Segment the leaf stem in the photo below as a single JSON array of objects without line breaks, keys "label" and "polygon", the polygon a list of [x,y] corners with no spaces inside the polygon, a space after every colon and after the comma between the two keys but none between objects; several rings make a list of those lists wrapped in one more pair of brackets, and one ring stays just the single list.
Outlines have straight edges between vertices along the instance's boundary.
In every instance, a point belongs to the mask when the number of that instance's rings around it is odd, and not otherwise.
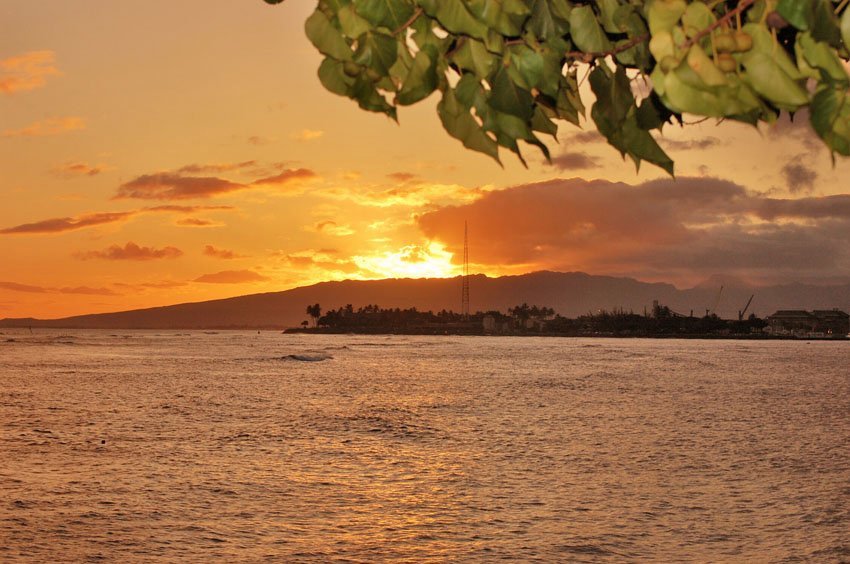
[{"label": "leaf stem", "polygon": [[420,7],[418,7],[408,20],[392,33],[395,36],[403,32],[415,22],[425,11]]},{"label": "leaf stem", "polygon": [[754,4],[756,0],[740,0],[737,7],[725,14],[715,22],[686,41],[680,46],[680,49],[685,50],[697,43],[704,37],[709,34],[722,25],[728,25],[732,18],[738,17],[741,13]]},{"label": "leaf stem", "polygon": [[648,33],[633,38],[629,41],[613,49],[607,51],[597,52],[570,51],[564,55],[568,58],[575,59],[585,63],[589,63],[598,58],[602,58],[615,55],[628,50],[636,46],[649,40],[650,36]]}]

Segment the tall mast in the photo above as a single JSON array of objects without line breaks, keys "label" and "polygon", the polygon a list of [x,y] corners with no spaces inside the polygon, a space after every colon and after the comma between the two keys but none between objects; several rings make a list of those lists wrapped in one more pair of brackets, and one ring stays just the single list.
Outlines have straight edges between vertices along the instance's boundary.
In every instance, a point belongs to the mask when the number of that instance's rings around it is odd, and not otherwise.
[{"label": "tall mast", "polygon": [[464,259],[462,283],[462,314],[464,319],[468,319],[470,306],[469,289],[469,263],[468,240],[468,232],[467,223],[465,220],[464,227]]}]

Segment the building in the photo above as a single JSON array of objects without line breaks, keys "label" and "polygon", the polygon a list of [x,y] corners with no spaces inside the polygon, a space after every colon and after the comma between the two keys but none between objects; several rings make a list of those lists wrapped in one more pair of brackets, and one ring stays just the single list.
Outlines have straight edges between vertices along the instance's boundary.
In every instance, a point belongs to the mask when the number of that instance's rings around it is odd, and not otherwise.
[{"label": "building", "polygon": [[816,310],[812,312],[801,310],[780,310],[767,318],[768,326],[765,331],[773,334],[784,335],[796,335],[803,336],[812,335],[835,336],[845,336],[850,334],[850,314],[834,308],[833,310]]}]

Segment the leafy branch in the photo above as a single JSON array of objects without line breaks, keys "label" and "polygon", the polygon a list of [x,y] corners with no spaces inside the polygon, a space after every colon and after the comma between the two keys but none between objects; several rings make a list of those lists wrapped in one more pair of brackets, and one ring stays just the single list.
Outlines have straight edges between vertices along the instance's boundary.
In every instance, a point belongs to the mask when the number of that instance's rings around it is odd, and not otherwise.
[{"label": "leafy branch", "polygon": [[[813,128],[833,153],[850,156],[850,79],[844,66],[850,57],[850,0],[599,0],[577,3],[566,0],[317,0],[317,8],[304,25],[308,38],[325,57],[317,73],[328,91],[351,98],[362,108],[397,119],[399,108],[439,95],[437,114],[447,132],[471,150],[482,152],[500,162],[500,150],[509,150],[525,164],[524,147],[532,144],[548,159],[549,151],[541,136],[557,137],[561,121],[579,125],[588,118],[611,145],[637,165],[645,160],[673,174],[673,162],[655,141],[667,123],[689,124],[683,113],[703,119],[734,120],[754,125],[775,122],[780,113],[808,108]],[[588,117],[576,73],[580,64],[590,64],[588,79],[595,98]],[[628,76],[648,77],[652,92],[644,99],[633,93]],[[264,0],[275,5],[283,0]]]}]

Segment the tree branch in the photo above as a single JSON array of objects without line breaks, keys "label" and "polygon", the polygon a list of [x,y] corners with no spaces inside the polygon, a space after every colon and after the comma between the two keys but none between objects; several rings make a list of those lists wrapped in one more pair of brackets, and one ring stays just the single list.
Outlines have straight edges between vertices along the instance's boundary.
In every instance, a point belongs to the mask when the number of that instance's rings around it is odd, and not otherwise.
[{"label": "tree branch", "polygon": [[402,25],[392,33],[395,36],[401,33],[413,24],[425,11],[420,7],[418,7],[408,21]]},{"label": "tree branch", "polygon": [[740,0],[737,7],[725,14],[715,22],[692,37],[683,43],[680,47],[683,50],[687,49],[698,42],[704,37],[708,35],[721,26],[729,23],[734,18],[741,14],[745,10],[754,4],[756,0]]}]

